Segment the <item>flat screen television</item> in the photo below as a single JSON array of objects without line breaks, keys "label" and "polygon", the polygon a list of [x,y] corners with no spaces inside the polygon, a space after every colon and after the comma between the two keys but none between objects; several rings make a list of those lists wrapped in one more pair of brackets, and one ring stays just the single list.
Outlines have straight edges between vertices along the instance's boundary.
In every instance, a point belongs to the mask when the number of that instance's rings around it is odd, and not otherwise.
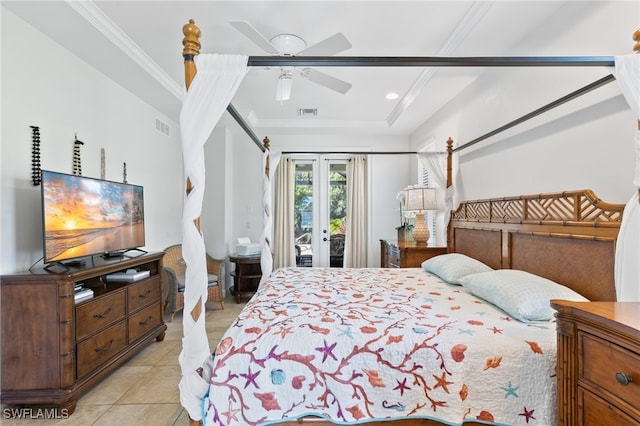
[{"label": "flat screen television", "polygon": [[44,234],[44,263],[62,262],[94,255],[119,256],[130,250],[145,246],[143,186],[135,185],[49,171],[42,170],[41,190],[42,198],[42,211]]}]

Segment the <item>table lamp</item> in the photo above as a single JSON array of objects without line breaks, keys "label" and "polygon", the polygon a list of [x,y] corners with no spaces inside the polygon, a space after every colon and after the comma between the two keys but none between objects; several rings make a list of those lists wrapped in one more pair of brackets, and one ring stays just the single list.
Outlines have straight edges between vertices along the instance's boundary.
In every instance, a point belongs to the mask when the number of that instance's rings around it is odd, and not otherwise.
[{"label": "table lamp", "polygon": [[413,238],[416,244],[426,244],[430,237],[430,233],[424,222],[424,210],[437,210],[436,189],[423,187],[413,187],[405,190],[405,211],[416,211],[416,223],[413,232]]}]

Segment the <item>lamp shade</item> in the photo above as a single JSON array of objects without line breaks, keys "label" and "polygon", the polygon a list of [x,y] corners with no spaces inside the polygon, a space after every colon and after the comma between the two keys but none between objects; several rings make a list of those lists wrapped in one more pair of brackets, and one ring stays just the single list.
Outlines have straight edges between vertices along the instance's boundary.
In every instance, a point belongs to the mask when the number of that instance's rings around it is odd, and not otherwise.
[{"label": "lamp shade", "polygon": [[416,187],[412,188],[405,189],[405,210],[412,211],[437,210],[436,189],[423,187]]}]

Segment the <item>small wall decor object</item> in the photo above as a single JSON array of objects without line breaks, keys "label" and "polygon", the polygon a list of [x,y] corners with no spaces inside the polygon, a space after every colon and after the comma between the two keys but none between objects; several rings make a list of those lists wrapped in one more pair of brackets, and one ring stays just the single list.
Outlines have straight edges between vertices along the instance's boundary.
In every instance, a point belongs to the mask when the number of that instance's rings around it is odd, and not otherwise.
[{"label": "small wall decor object", "polygon": [[100,157],[100,173],[101,179],[105,180],[105,149],[103,148],[101,148]]},{"label": "small wall decor object", "polygon": [[41,181],[41,174],[40,151],[40,132],[38,126],[30,126],[32,130],[32,181],[34,186],[40,185]]},{"label": "small wall decor object", "polygon": [[82,175],[81,163],[80,150],[81,145],[85,143],[77,139],[77,135],[76,133],[75,138],[73,152],[73,168],[72,175]]},{"label": "small wall decor object", "polygon": [[123,183],[127,183],[127,175],[126,162],[124,162],[123,165]]}]

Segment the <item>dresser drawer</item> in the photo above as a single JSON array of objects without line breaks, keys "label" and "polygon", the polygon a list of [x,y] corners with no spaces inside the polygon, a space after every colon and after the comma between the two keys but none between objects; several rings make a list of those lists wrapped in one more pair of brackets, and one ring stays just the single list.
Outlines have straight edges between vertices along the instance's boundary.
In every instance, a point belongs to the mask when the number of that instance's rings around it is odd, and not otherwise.
[{"label": "dresser drawer", "polygon": [[[584,332],[579,332],[578,338],[579,352],[579,369],[580,379],[599,391],[607,392],[623,401],[632,407],[640,407],[640,355],[617,345]],[[617,372],[631,377],[632,381],[625,385],[619,383],[616,377]]]},{"label": "dresser drawer", "polygon": [[157,275],[138,283],[128,286],[128,311],[132,312],[160,298],[160,276]]},{"label": "dresser drawer", "polygon": [[398,247],[394,245],[390,245],[389,247],[388,258],[388,263],[390,268],[399,268],[400,266],[401,257],[400,255],[400,251]]},{"label": "dresser drawer", "polygon": [[137,313],[130,316],[128,321],[129,323],[129,341],[130,343],[134,341],[145,334],[156,326],[161,323],[161,311],[159,302],[144,309]]},{"label": "dresser drawer", "polygon": [[123,320],[77,345],[77,373],[79,378],[84,376],[95,368],[101,365],[106,361],[117,353],[127,345],[126,330],[126,321]]},{"label": "dresser drawer", "polygon": [[589,392],[580,388],[578,389],[579,409],[579,413],[578,424],[586,426],[611,426],[632,425],[639,423],[604,400]]},{"label": "dresser drawer", "polygon": [[102,328],[119,320],[125,316],[125,289],[110,292],[107,296],[91,300],[76,307],[76,340],[80,340],[93,332]]}]

